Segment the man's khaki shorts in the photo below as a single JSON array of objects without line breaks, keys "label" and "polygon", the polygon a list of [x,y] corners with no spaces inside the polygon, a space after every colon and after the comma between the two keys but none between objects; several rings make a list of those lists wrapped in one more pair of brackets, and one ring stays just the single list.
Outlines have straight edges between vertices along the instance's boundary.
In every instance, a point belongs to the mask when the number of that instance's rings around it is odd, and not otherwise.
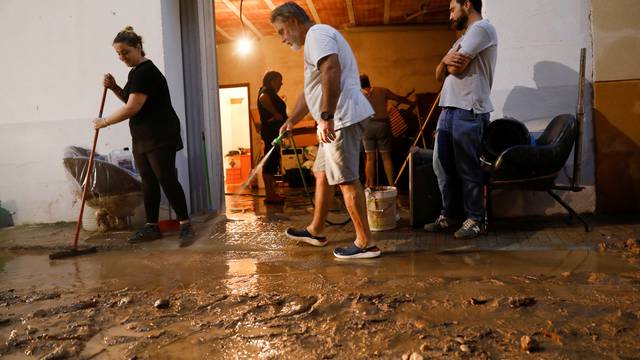
[{"label": "man's khaki shorts", "polygon": [[362,137],[369,120],[367,119],[358,123],[339,129],[336,133],[336,139],[330,143],[320,143],[313,168],[314,173],[319,172],[325,172],[329,185],[336,185],[351,182],[359,179],[359,169],[360,149],[362,142]]}]

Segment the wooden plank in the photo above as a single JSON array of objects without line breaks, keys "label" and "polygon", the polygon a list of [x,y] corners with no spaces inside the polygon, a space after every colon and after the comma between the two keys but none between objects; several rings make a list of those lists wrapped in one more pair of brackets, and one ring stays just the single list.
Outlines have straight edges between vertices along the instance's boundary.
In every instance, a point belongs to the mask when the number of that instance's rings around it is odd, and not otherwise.
[{"label": "wooden plank", "polygon": [[319,24],[321,23],[321,20],[314,5],[313,0],[306,0],[307,5],[309,8],[311,12],[315,22]]},{"label": "wooden plank", "polygon": [[271,0],[264,0],[265,3],[269,9],[273,11],[275,8],[275,6]]},{"label": "wooden plank", "polygon": [[389,23],[390,12],[391,0],[385,0],[384,7],[384,23],[385,25]]},{"label": "wooden plank", "polygon": [[[248,20],[244,14],[242,14],[242,21],[258,38],[262,38],[263,36],[255,26]],[[232,3],[228,0],[221,0],[236,16],[240,17],[240,12],[238,8]]]},{"label": "wooden plank", "polygon": [[225,31],[217,25],[216,26],[216,31],[220,33],[223,37],[230,41],[233,41],[233,38]]},{"label": "wooden plank", "polygon": [[348,14],[350,24],[355,25],[356,23],[355,19],[355,15],[353,5],[353,0],[346,0],[346,3]]}]

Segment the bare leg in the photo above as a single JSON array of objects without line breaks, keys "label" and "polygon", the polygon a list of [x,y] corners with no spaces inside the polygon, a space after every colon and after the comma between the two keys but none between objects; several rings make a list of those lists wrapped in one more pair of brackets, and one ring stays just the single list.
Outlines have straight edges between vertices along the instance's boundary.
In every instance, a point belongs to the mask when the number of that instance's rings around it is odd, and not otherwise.
[{"label": "bare leg", "polygon": [[370,188],[375,186],[375,165],[376,155],[375,151],[371,152],[365,152],[366,158],[365,170],[366,180],[366,187]]},{"label": "bare leg", "polygon": [[315,201],[314,214],[312,222],[306,229],[314,236],[324,236],[325,223],[329,209],[331,205],[331,200],[334,195],[335,187],[328,183],[325,172],[315,172],[314,174],[316,179],[315,196]]},{"label": "bare leg", "polygon": [[394,186],[393,171],[393,164],[390,152],[381,152],[384,168],[385,173],[389,186]]},{"label": "bare leg", "polygon": [[372,241],[372,237],[368,222],[366,215],[366,205],[364,192],[359,180],[339,185],[342,192],[347,209],[353,222],[356,233],[356,238],[355,243],[357,247],[364,248],[368,247]]}]

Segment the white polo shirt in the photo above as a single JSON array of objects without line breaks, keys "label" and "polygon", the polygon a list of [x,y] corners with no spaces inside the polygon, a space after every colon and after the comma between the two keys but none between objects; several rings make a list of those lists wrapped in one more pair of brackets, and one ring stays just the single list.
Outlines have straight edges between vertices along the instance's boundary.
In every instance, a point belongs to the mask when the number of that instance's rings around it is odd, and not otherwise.
[{"label": "white polo shirt", "polygon": [[311,27],[306,35],[304,49],[304,91],[306,103],[311,114],[316,121],[320,120],[322,92],[321,75],[318,66],[318,61],[331,54],[337,54],[341,68],[341,75],[340,84],[341,90],[334,118],[334,129],[337,130],[357,123],[373,116],[374,112],[369,102],[360,90],[359,70],[352,50],[342,35],[335,29],[328,25],[316,24]]}]

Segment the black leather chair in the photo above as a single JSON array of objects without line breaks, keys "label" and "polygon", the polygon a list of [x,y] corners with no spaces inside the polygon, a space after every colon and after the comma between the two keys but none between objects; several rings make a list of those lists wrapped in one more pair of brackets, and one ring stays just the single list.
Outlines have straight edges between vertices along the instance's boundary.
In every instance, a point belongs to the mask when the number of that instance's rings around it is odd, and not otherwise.
[{"label": "black leather chair", "polygon": [[548,125],[535,144],[531,144],[528,130],[523,124],[514,119],[501,119],[491,122],[485,131],[482,143],[482,162],[488,174],[484,192],[487,217],[488,224],[492,214],[491,197],[492,190],[498,188],[518,189],[532,191],[545,191],[568,211],[571,217],[576,216],[583,224],[586,231],[590,231],[591,227],[580,215],[557,195],[553,190],[580,192],[584,187],[569,185],[559,185],[555,183],[557,176],[564,166],[574,146],[578,133],[576,118],[572,115],[564,114],[555,117]]}]

